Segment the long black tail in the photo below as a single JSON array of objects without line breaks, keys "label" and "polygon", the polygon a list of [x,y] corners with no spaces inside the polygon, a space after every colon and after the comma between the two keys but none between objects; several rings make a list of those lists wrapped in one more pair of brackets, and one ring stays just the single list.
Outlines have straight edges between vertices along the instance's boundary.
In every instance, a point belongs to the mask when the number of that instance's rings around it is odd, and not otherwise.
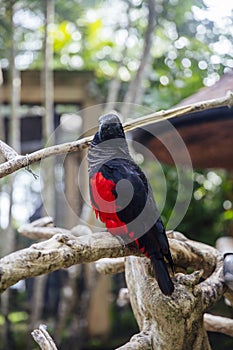
[{"label": "long black tail", "polygon": [[167,295],[171,295],[173,293],[174,289],[174,285],[171,279],[168,271],[167,266],[165,262],[163,257],[161,257],[157,258],[155,255],[151,255],[150,258],[153,268],[154,274],[160,288],[163,294]]}]

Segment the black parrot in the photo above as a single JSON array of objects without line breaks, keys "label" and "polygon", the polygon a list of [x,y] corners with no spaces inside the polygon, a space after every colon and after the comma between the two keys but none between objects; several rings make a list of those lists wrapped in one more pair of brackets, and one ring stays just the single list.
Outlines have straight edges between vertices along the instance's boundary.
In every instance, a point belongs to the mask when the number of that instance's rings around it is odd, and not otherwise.
[{"label": "black parrot", "polygon": [[99,130],[95,135],[90,147],[88,154],[90,194],[91,202],[97,216],[106,226],[109,232],[117,236],[121,237],[125,244],[132,242],[151,260],[155,277],[162,292],[166,295],[171,295],[174,290],[174,286],[169,274],[165,260],[167,260],[174,273],[174,267],[168,241],[163,224],[158,212],[150,185],[145,175],[136,163],[131,158],[122,125],[117,115],[113,114],[107,114],[99,118]]}]

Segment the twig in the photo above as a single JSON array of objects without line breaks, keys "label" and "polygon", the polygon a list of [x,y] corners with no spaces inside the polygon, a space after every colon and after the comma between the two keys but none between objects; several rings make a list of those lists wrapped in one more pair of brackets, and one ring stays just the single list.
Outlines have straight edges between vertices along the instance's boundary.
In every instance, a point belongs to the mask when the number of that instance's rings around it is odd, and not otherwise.
[{"label": "twig", "polygon": [[43,227],[54,226],[54,222],[52,217],[48,216],[47,216],[40,218],[36,220],[35,220],[29,224],[33,227]]},{"label": "twig", "polygon": [[36,329],[31,333],[33,338],[38,344],[42,350],[58,350],[52,338],[49,334],[46,329],[47,328],[45,325],[41,325],[40,324],[39,329]]},{"label": "twig", "polygon": [[[29,165],[37,162],[45,158],[55,155],[62,154],[79,151],[88,148],[92,140],[93,136],[90,136],[77,141],[71,142],[66,143],[45,148],[32,153],[25,156],[18,156],[0,165],[0,178],[1,178]],[[165,111],[156,112],[130,122],[124,123],[124,129],[126,132],[131,131],[136,128],[161,121],[188,114],[222,106],[233,106],[233,94],[229,92],[226,96],[215,100],[211,100],[190,105],[186,106],[179,107]]]},{"label": "twig", "polygon": [[[21,159],[21,156],[11,147],[4,142],[0,140],[0,154],[2,154],[7,161],[10,161],[14,159],[14,160]],[[27,164],[25,168],[26,171],[32,174],[35,179],[39,178],[38,177],[38,175],[33,172],[29,167],[28,154],[26,154]]]},{"label": "twig", "polygon": [[41,160],[54,155],[63,154],[77,151],[82,150],[88,147],[93,137],[91,136],[77,141],[71,142],[66,143],[45,148],[24,156],[19,156],[0,165],[0,178],[10,174],[20,169],[28,166]]},{"label": "twig", "polygon": [[229,108],[233,106],[233,92],[229,91],[225,97],[205,101],[175,108],[165,111],[161,111],[153,113],[143,117],[139,118],[132,122],[126,122],[124,125],[124,130],[127,132],[132,130],[138,127],[142,127],[149,124],[154,123],[161,122],[159,121],[170,119],[192,113],[194,113],[206,110],[223,106],[228,106]]}]

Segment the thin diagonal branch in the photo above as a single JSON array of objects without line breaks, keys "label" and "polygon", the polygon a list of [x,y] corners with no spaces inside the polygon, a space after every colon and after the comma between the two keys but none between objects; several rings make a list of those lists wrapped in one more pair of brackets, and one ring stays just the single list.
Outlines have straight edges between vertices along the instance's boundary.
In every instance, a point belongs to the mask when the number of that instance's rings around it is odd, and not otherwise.
[{"label": "thin diagonal branch", "polygon": [[10,160],[15,158],[15,157],[19,156],[17,152],[12,148],[4,142],[0,140],[0,152],[4,157],[6,160]]},{"label": "thin diagonal branch", "polygon": [[0,165],[0,178],[10,174],[20,169],[28,166],[39,161],[48,157],[60,154],[64,154],[73,152],[85,149],[85,148],[89,147],[91,141],[93,137],[91,136],[77,141],[71,142],[66,143],[45,148],[24,156],[19,156],[7,162]]},{"label": "thin diagonal branch", "polygon": [[[20,169],[28,166],[41,160],[54,155],[63,154],[79,151],[88,148],[94,136],[90,136],[77,141],[71,142],[66,143],[45,148],[32,153],[25,156],[19,156],[12,159],[0,165],[0,178],[10,174]],[[179,107],[175,108],[165,111],[156,112],[126,123],[123,125],[126,132],[131,131],[139,127],[165,120],[184,115],[205,110],[222,106],[233,106],[233,93],[228,93],[226,96],[215,100],[210,100],[186,106]]]}]

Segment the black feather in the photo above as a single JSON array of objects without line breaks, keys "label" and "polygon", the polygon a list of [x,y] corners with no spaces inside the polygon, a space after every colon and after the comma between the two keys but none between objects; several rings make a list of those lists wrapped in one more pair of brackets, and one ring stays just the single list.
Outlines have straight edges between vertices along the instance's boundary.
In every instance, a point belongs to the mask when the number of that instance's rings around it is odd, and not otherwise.
[{"label": "black feather", "polygon": [[[112,192],[115,198],[116,206],[118,208],[117,215],[121,221],[127,225],[128,233],[134,232],[133,239],[136,243],[139,249],[151,260],[155,276],[162,292],[166,295],[171,295],[174,289],[174,286],[170,277],[165,260],[165,257],[174,273],[174,266],[165,229],[157,208],[150,185],[145,175],[139,167],[133,160],[130,155],[122,126],[117,116],[113,114],[100,117],[99,129],[94,138],[88,154],[89,170],[89,175],[91,179],[96,172],[100,172],[104,178],[112,181],[117,185]],[[126,244],[132,241],[132,237],[126,235],[122,237]]]}]

